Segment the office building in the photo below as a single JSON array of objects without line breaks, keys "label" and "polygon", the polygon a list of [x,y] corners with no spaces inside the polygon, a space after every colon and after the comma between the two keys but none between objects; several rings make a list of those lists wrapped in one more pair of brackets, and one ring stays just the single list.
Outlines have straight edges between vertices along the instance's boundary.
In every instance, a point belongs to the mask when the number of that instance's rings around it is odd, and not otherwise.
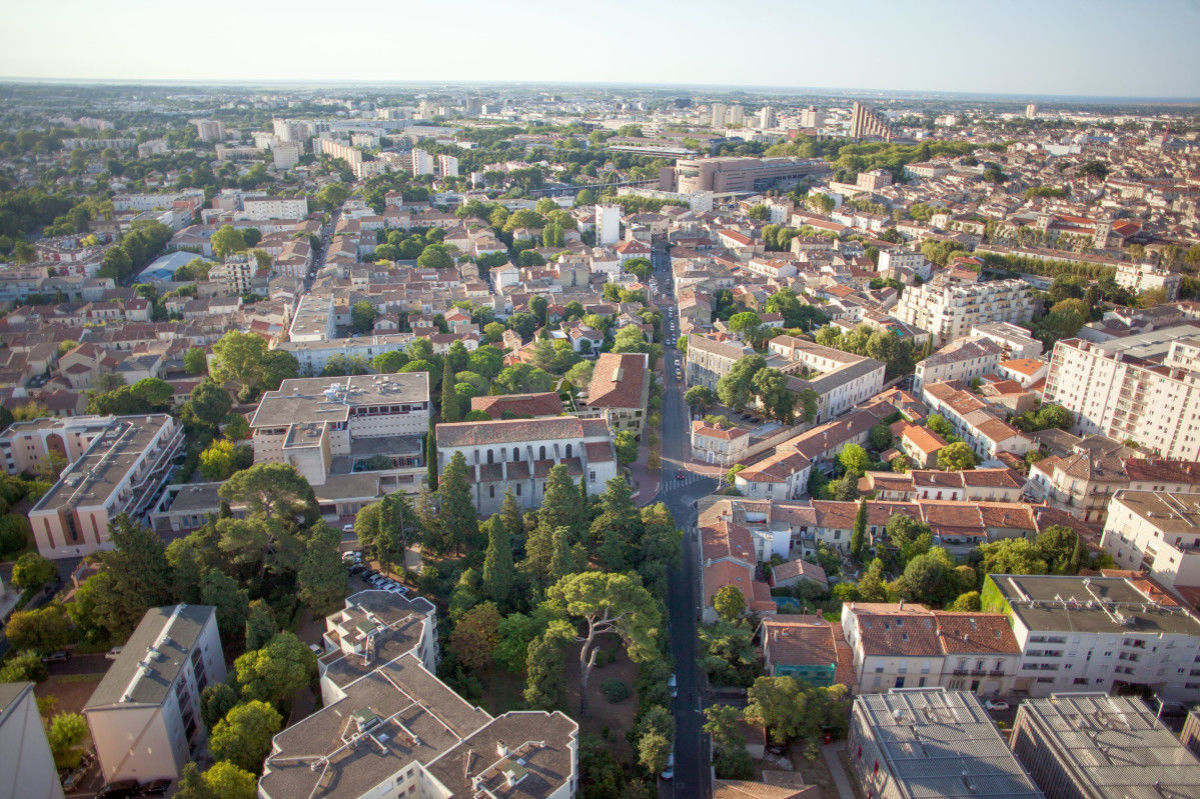
[{"label": "office building", "polygon": [[[67,452],[76,451],[86,438],[92,439],[81,455],[62,471],[58,480],[27,513],[39,553],[48,558],[81,557],[112,546],[109,537],[109,520],[124,512],[136,520],[143,516],[154,502],[168,478],[173,459],[182,452],[184,445],[183,427],[177,420],[165,413],[144,416],[92,417],[101,428],[64,425],[61,429],[46,431],[45,446],[57,451],[67,438],[81,436],[65,447]],[[23,437],[15,445],[25,444]]]},{"label": "office building", "polygon": [[34,684],[30,682],[0,683],[0,799],[24,799],[28,797],[51,799],[63,799],[64,793],[46,735],[34,692]]},{"label": "office building", "polygon": [[764,158],[742,157],[724,157],[720,158],[678,159],[673,174],[675,186],[659,186],[665,190],[688,194],[697,192],[734,193],[762,192],[779,184],[792,184],[809,177],[820,177],[830,173],[829,163],[819,159],[805,159],[789,157]]},{"label": "office building", "polygon": [[571,799],[578,787],[578,724],[560,712],[514,711],[495,717],[466,701],[435,676],[436,618],[434,606],[422,598],[408,599],[384,591],[364,591],[347,598],[345,608],[327,618],[326,653],[319,661],[323,707],[274,736],[257,792],[262,799],[290,799],[297,797],[352,799],[450,799],[455,796],[497,799]]},{"label": "office building", "polygon": [[1200,797],[1200,760],[1186,749],[1143,700],[1132,696],[1110,696],[1100,693],[1057,693],[1046,698],[1024,700],[1018,709],[1010,741],[1013,753],[1048,799],[1132,799],[1136,797]]},{"label": "office building", "polygon": [[206,686],[225,681],[226,669],[213,606],[179,605],[149,609],[83,708],[102,773],[107,783],[131,778],[143,782],[159,779],[178,779],[184,765],[195,761],[204,750],[208,734],[201,715],[201,695]]},{"label": "office building", "polygon": [[457,177],[459,174],[459,164],[458,160],[455,156],[443,154],[438,154],[438,172],[441,177]]},{"label": "office building", "polygon": [[1029,284],[1017,279],[1010,279],[973,283],[951,281],[944,275],[940,275],[924,285],[907,287],[892,314],[902,321],[930,333],[935,345],[941,345],[958,338],[966,336],[973,326],[993,322],[1021,323],[1029,321],[1034,313]]},{"label": "office building", "polygon": [[264,393],[250,421],[256,463],[288,463],[317,489],[318,499],[337,504],[338,515],[349,515],[383,492],[417,491],[424,476],[424,459],[421,437],[428,430],[430,404],[428,372],[326,378],[301,378],[282,381],[279,390]]},{"label": "office building", "polygon": [[973,694],[936,688],[892,690],[885,694],[858,695],[853,702],[847,751],[851,768],[861,787],[863,796],[885,799],[1042,799],[1042,795],[1013,755],[990,717]]},{"label": "office building", "polygon": [[410,171],[413,176],[434,174],[433,157],[426,151],[415,147],[410,154]]},{"label": "office building", "polygon": [[473,498],[480,515],[486,516],[498,511],[507,490],[511,488],[518,503],[525,509],[541,505],[549,469],[557,464],[565,464],[574,482],[578,484],[582,476],[589,495],[603,493],[607,481],[617,476],[616,460],[608,425],[603,418],[580,419],[571,415],[548,418],[449,423],[436,424],[436,438],[440,470],[444,470],[455,453],[462,453],[465,457]]},{"label": "office building", "polygon": [[1037,697],[1063,691],[1152,692],[1169,701],[1193,703],[1200,700],[1200,620],[1174,598],[1147,580],[1134,578],[994,574],[986,576],[981,594],[984,611],[1005,612],[1022,652],[1021,669],[1013,690]]},{"label": "office building", "polygon": [[1112,496],[1101,544],[1113,557],[1118,568],[1146,571],[1156,582],[1169,589],[1184,588],[1200,588],[1200,493],[1180,493],[1161,491],[1140,491],[1120,490]]},{"label": "office building", "polygon": [[612,206],[596,205],[595,212],[596,244],[600,246],[612,246],[617,244],[620,239],[621,206]]},{"label": "office building", "polygon": [[852,108],[850,137],[856,139],[879,139],[890,140],[893,136],[893,129],[885,116],[866,105],[855,101]]},{"label": "office building", "polygon": [[1044,401],[1060,404],[1075,414],[1074,432],[1084,435],[1100,434],[1119,441],[1134,441],[1142,451],[1168,458],[1200,461],[1200,327],[1192,324],[1162,328],[1141,334],[1095,343],[1074,338],[1055,343],[1044,393]]}]

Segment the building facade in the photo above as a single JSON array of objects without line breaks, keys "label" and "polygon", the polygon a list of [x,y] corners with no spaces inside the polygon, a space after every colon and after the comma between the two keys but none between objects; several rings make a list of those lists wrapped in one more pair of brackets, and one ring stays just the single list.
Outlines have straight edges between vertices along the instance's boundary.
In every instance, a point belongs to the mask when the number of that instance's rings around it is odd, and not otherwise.
[{"label": "building facade", "polygon": [[1018,279],[1011,279],[973,283],[954,282],[940,274],[928,283],[906,289],[892,313],[901,321],[929,332],[936,346],[967,335],[973,326],[993,322],[1026,323],[1033,315],[1033,305],[1028,284]]}]

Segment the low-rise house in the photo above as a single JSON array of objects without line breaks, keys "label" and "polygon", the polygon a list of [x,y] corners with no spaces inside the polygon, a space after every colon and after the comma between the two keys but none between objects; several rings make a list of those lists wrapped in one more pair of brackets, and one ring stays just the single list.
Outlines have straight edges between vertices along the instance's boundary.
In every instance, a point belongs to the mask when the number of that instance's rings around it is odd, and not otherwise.
[{"label": "low-rise house", "polygon": [[693,420],[690,440],[693,458],[708,464],[714,464],[729,467],[740,461],[749,444],[751,431],[737,426],[729,427],[719,424],[711,425],[701,420]]},{"label": "low-rise house", "polygon": [[910,424],[901,421],[896,423],[901,428],[898,437],[899,446],[904,455],[916,466],[926,469],[937,466],[937,453],[949,443],[942,436],[923,426]]},{"label": "low-rise house", "polygon": [[607,423],[613,434],[623,431],[630,431],[640,436],[644,429],[648,408],[650,380],[649,355],[645,353],[602,353],[597,360],[587,392],[586,407],[591,411],[598,411]]},{"label": "low-rise house", "polygon": [[814,686],[825,687],[837,684],[843,684],[854,690],[856,683],[853,666],[853,655],[845,640],[840,622],[830,622],[819,615],[780,615],[764,617],[759,630],[762,646],[765,673],[769,676],[792,676]]},{"label": "low-rise house", "polygon": [[793,559],[770,568],[769,583],[773,588],[788,588],[807,582],[823,588],[828,588],[828,581],[825,571],[820,565],[801,559]]},{"label": "low-rise house", "polygon": [[982,468],[963,471],[913,470],[903,473],[868,471],[859,481],[860,491],[882,501],[911,501],[919,499],[1002,502],[1017,502],[1021,499],[1025,483],[1023,476],[1009,468]]}]

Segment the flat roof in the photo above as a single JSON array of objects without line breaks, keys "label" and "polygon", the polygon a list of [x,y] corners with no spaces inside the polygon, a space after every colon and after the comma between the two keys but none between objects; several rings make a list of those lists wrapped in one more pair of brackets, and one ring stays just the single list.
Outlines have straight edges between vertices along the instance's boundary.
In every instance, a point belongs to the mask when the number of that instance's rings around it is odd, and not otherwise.
[{"label": "flat roof", "polygon": [[1159,530],[1166,532],[1193,534],[1200,533],[1200,493],[1186,493],[1121,490],[1114,495],[1114,501],[1119,502],[1139,517]]},{"label": "flat roof", "polygon": [[1167,354],[1173,342],[1197,335],[1197,324],[1191,323],[1158,329],[1134,335],[1116,338],[1098,344],[1094,343],[1089,345],[1093,349],[1113,354],[1120,353],[1148,360],[1158,360]]},{"label": "flat roof", "polygon": [[265,392],[250,422],[250,427],[280,427],[301,424],[348,421],[352,408],[364,406],[410,405],[427,403],[429,399],[429,376],[425,371],[392,374],[333,377],[300,378],[284,380],[278,390]]},{"label": "flat roof", "polygon": [[894,689],[886,694],[859,695],[854,701],[855,711],[863,714],[886,763],[903,796],[924,799],[943,799],[988,797],[992,799],[1042,799],[1042,795],[1011,752],[996,727],[973,694],[933,689]]},{"label": "flat roof", "polygon": [[1008,602],[1014,615],[1030,630],[1120,634],[1157,634],[1200,635],[1200,621],[1178,605],[1163,605],[1140,591],[1127,579],[1119,577],[1087,577],[1048,575],[1001,575],[991,574],[990,578]]},{"label": "flat roof", "polygon": [[1132,797],[1200,797],[1200,762],[1140,699],[1096,693],[1059,693],[1045,698],[1027,699],[1020,705],[1016,727],[1026,722],[1042,757],[1051,756],[1061,764],[1086,799],[1126,799]]}]

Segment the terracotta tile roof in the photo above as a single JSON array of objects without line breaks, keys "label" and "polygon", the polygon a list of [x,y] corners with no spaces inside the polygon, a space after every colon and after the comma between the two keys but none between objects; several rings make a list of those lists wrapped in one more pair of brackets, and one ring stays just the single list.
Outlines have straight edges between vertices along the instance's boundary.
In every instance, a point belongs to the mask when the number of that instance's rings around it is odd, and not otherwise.
[{"label": "terracotta tile roof", "polygon": [[506,412],[514,416],[557,416],[562,414],[562,402],[556,392],[535,393],[472,397],[471,402],[471,410],[482,410],[495,420],[503,418]]},{"label": "terracotta tile roof", "polygon": [[947,441],[940,435],[924,427],[909,424],[902,430],[901,437],[910,441],[918,449],[927,455],[935,453],[947,445]]},{"label": "terracotta tile roof", "polygon": [[611,442],[598,441],[596,442],[586,442],[584,445],[585,452],[589,463],[599,463],[610,462],[615,460],[613,449]]},{"label": "terracotta tile roof", "polygon": [[855,603],[850,610],[857,618],[860,646],[865,654],[875,656],[898,656],[907,657],[938,656],[942,654],[933,613],[922,606],[896,606],[881,608],[876,605],[864,605]]},{"label": "terracotta tile roof", "polygon": [[1041,369],[1047,366],[1046,362],[1035,359],[1012,359],[1001,361],[999,365],[1010,371],[1019,373],[1030,377]]},{"label": "terracotta tile roof", "polygon": [[729,428],[720,427],[709,425],[701,420],[696,420],[692,422],[692,431],[693,435],[729,441],[749,434],[749,431],[736,426]]},{"label": "terracotta tile roof", "polygon": [[966,613],[933,611],[943,654],[973,654],[1018,655],[1022,652],[1005,615],[1000,613]]},{"label": "terracotta tile roof", "polygon": [[700,528],[702,557],[706,561],[727,558],[734,558],[752,566],[757,562],[752,536],[748,528],[722,519],[712,525]]},{"label": "terracotta tile roof", "polygon": [[823,585],[827,585],[827,575],[822,567],[802,559],[794,559],[775,566],[771,570],[772,579],[777,584],[781,581],[796,578],[800,578],[814,581]]},{"label": "terracotta tile roof", "polygon": [[603,353],[597,359],[589,386],[587,403],[589,407],[628,408],[641,408],[643,392],[646,386],[645,380],[649,370],[647,353]]},{"label": "terracotta tile roof", "polygon": [[527,420],[499,420],[484,422],[443,423],[436,425],[436,440],[439,447],[468,446],[527,441],[588,438],[608,436],[607,423],[602,419],[581,419],[569,416]]},{"label": "terracotta tile roof", "polygon": [[764,782],[757,782],[742,780],[732,780],[714,779],[712,799],[815,799],[819,794],[819,787],[815,785],[806,785],[798,787],[770,785]]}]

